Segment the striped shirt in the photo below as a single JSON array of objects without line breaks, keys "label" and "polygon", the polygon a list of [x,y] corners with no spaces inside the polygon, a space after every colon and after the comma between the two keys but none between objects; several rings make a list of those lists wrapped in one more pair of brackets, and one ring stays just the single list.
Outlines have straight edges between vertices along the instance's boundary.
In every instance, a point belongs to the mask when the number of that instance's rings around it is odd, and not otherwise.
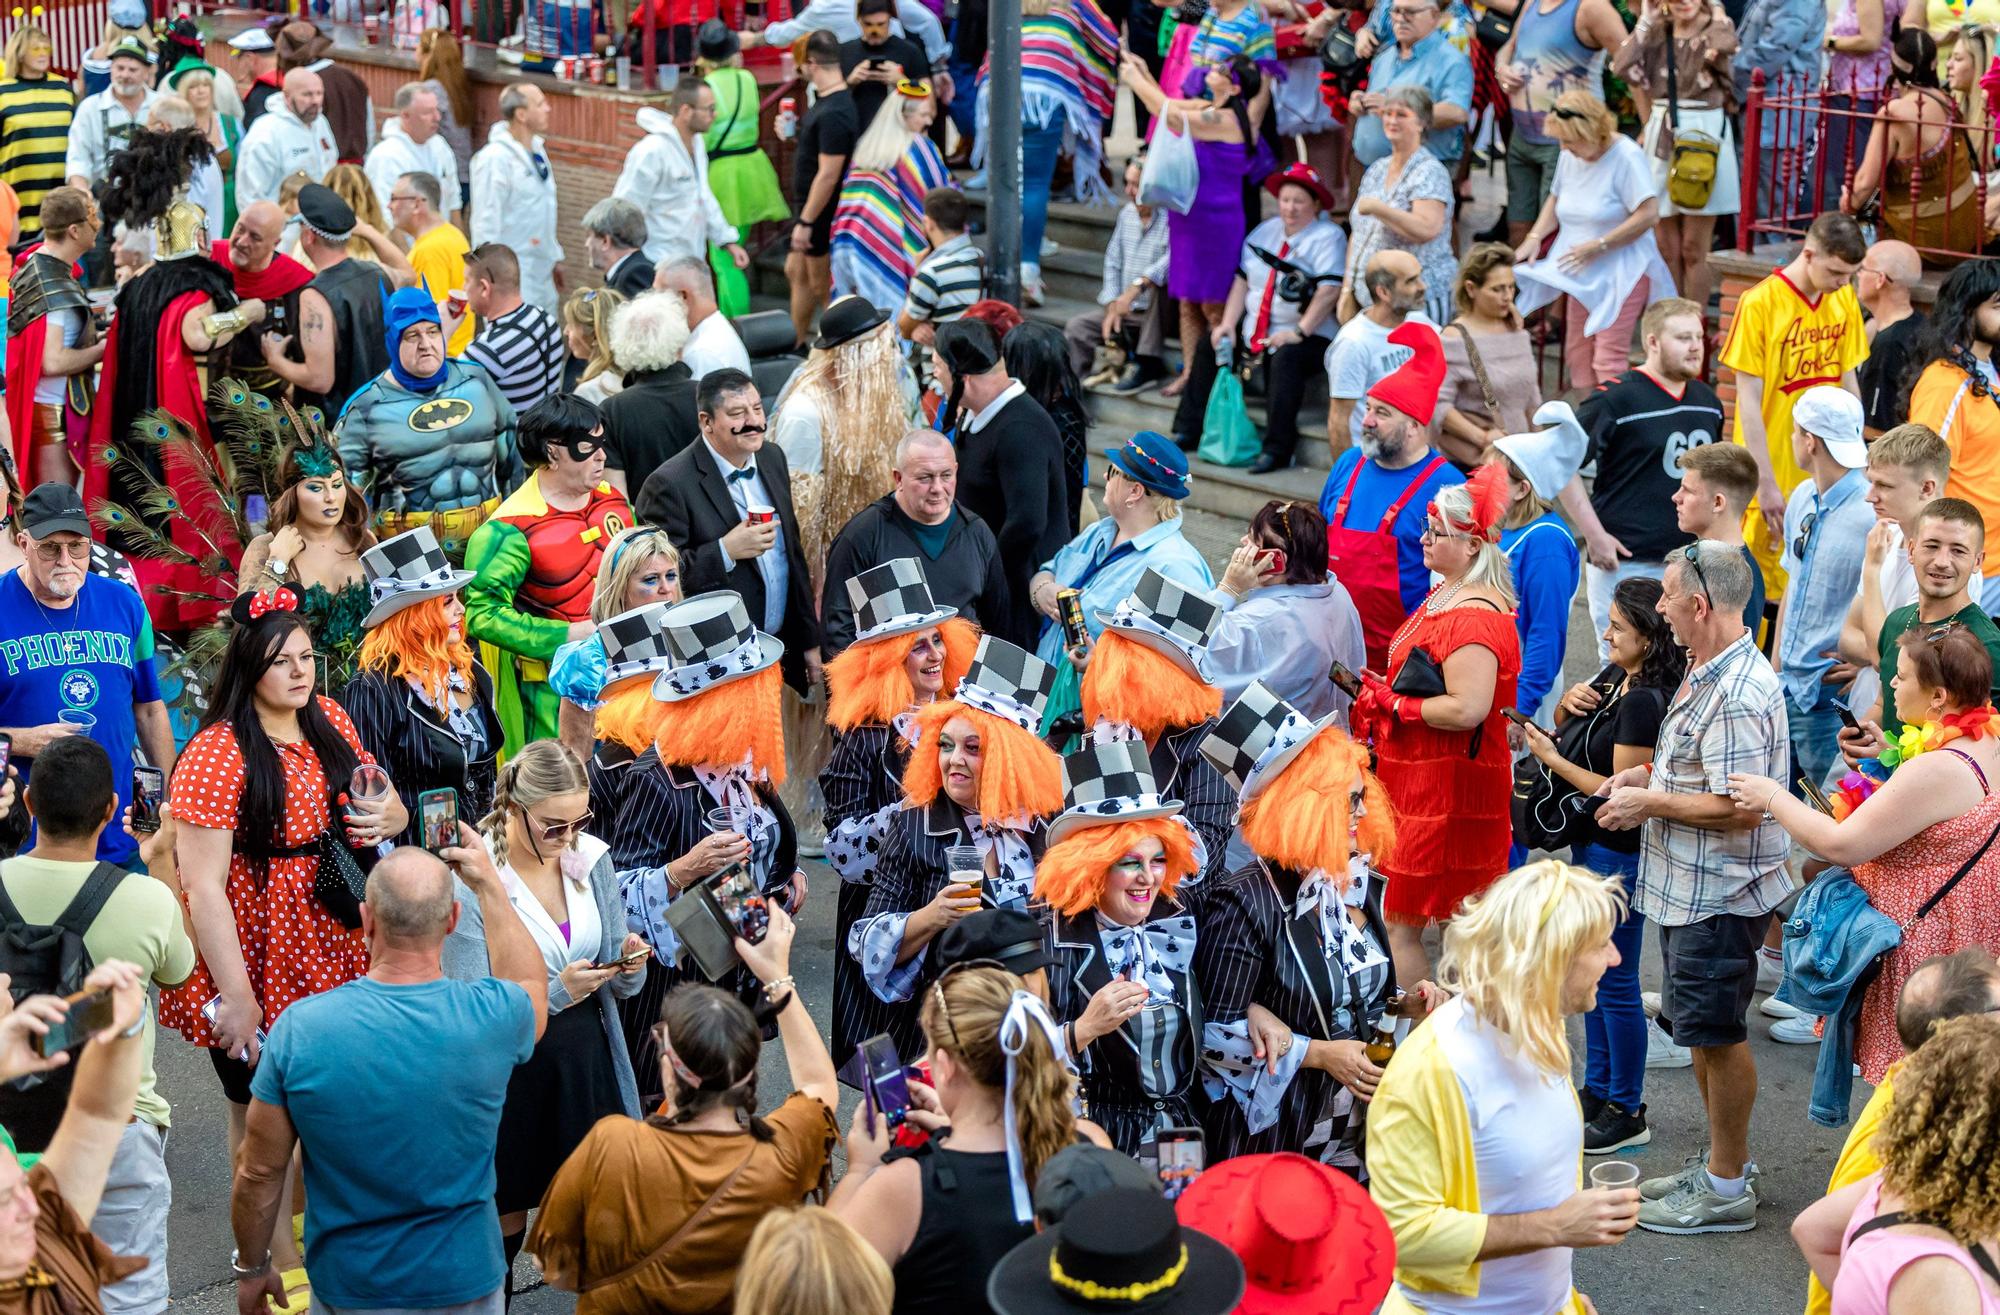
[{"label": "striped shirt", "polygon": [[[1727,796],[1729,775],[1740,772],[1786,780],[1790,741],[1785,702],[1776,673],[1748,633],[1687,675],[1662,721],[1653,764],[1651,788],[1675,795],[1706,794]],[[1661,925],[1682,926],[1724,913],[1752,917],[1774,908],[1789,893],[1787,833],[1767,815],[1759,825],[1749,830],[1710,830],[1660,818],[1645,820],[1634,910]]]},{"label": "striped shirt", "polygon": [[77,100],[69,84],[50,76],[34,80],[10,80],[0,84],[0,180],[14,188],[20,202],[19,240],[32,239],[40,234],[40,208],[46,192],[64,184],[67,143]]},{"label": "striped shirt", "polygon": [[512,311],[491,319],[465,352],[465,357],[486,368],[517,412],[522,412],[559,391],[567,353],[561,331],[553,316],[533,305],[525,302]]},{"label": "striped shirt", "polygon": [[939,324],[957,319],[984,295],[985,267],[982,254],[963,233],[944,243],[923,260],[914,273],[909,288],[904,313],[914,320]]}]

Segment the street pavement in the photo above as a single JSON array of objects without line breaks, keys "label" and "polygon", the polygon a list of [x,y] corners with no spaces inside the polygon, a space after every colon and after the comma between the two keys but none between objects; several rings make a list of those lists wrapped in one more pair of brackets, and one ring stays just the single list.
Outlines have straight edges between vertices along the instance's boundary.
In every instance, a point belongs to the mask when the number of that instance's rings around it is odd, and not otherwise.
[{"label": "street pavement", "polygon": [[[1845,1133],[1814,1125],[1805,1117],[1817,1047],[1780,1045],[1766,1036],[1769,1020],[1752,1010],[1751,1033],[1761,1084],[1751,1134],[1764,1200],[1754,1232],[1678,1238],[1635,1230],[1621,1246],[1577,1253],[1575,1279],[1603,1315],[1693,1315],[1713,1311],[1736,1315],[1793,1315],[1802,1308],[1807,1270],[1787,1232],[1792,1218],[1821,1195]],[[225,1315],[234,1308],[234,1285],[229,1281],[228,1164],[224,1102],[206,1057],[168,1032],[157,1043],[161,1090],[173,1104],[174,1129],[166,1152],[175,1190],[169,1264],[176,1315]],[[1649,1071],[1645,1095],[1653,1137],[1651,1145],[1627,1153],[1646,1176],[1669,1173],[1706,1144],[1705,1124],[1691,1069]],[[833,876],[821,863],[808,863],[813,895],[804,914],[792,965],[801,992],[825,1033],[831,996]],[[1241,529],[1196,512],[1189,517],[1188,535],[1220,569]],[[1588,614],[1580,605],[1572,615],[1566,679],[1587,679],[1597,670]],[[781,1050],[774,1042],[766,1051],[758,1080],[767,1109],[790,1090]],[[515,1301],[518,1315],[567,1315],[576,1303],[567,1295],[542,1286]],[[1648,933],[1641,965],[1646,989],[1658,989],[1659,963],[1656,937]],[[1582,1077],[1583,1028],[1577,1019],[1569,1028],[1578,1081]],[[536,1281],[525,1257],[517,1270],[517,1284]],[[1857,1113],[1869,1090],[1856,1080],[1853,1108]],[[850,1095],[840,1114],[843,1128],[854,1104]]]}]

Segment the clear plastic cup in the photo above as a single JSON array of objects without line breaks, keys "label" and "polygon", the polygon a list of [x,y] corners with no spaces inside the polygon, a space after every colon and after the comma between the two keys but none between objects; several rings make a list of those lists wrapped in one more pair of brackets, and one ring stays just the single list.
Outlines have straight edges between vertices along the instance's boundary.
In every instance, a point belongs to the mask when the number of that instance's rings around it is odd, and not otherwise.
[{"label": "clear plastic cup", "polygon": [[949,846],[946,851],[947,874],[952,882],[971,886],[977,894],[981,889],[985,878],[984,853],[980,847],[974,846]]},{"label": "clear plastic cup", "polygon": [[95,714],[85,710],[66,708],[59,712],[57,719],[59,723],[74,726],[77,734],[89,736],[98,722]]},{"label": "clear plastic cup", "polygon": [[1640,1169],[1635,1163],[1617,1160],[1609,1160],[1592,1165],[1589,1174],[1589,1184],[1595,1190],[1623,1190],[1636,1188],[1640,1180]]},{"label": "clear plastic cup", "polygon": [[350,778],[349,797],[357,801],[372,801],[386,796],[392,788],[392,782],[386,771],[377,764],[359,764],[353,770]]}]

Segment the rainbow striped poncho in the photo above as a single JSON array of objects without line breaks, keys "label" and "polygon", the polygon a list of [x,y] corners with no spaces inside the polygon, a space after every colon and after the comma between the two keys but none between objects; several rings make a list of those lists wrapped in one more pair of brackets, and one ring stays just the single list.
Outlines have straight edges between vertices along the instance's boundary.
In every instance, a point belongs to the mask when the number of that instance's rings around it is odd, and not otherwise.
[{"label": "rainbow striped poncho", "polygon": [[842,183],[831,240],[831,270],[834,296],[861,295],[878,308],[894,312],[902,308],[913,273],[929,246],[921,225],[925,193],[933,187],[952,185],[951,176],[936,145],[920,135],[889,171],[853,168]]},{"label": "rainbow striped poncho", "polygon": [[[1092,0],[1062,0],[1047,15],[1024,15],[1021,45],[1023,117],[1029,125],[1045,125],[1061,114],[1065,124],[1063,152],[1074,156],[1074,174],[1081,199],[1094,204],[1114,204],[1117,199],[1100,178],[1104,133],[1115,109],[1118,30]],[[976,111],[977,131],[973,163],[983,169],[988,135],[990,53],[978,76]]]}]

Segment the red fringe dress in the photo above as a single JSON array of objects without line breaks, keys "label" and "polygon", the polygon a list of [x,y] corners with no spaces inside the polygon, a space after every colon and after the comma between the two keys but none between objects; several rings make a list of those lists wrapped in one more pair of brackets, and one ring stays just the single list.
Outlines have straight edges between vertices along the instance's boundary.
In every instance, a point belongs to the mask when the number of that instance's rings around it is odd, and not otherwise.
[{"label": "red fringe dress", "polygon": [[1396,815],[1397,834],[1390,860],[1378,864],[1386,879],[1384,913],[1390,920],[1408,923],[1449,917],[1461,902],[1505,872],[1512,835],[1510,808],[1512,769],[1503,709],[1514,706],[1521,651],[1514,615],[1479,605],[1462,605],[1430,616],[1421,606],[1391,642],[1387,675],[1391,685],[1412,651],[1423,649],[1442,666],[1453,652],[1468,645],[1486,648],[1498,658],[1498,670],[1491,710],[1482,725],[1473,731],[1440,730],[1427,724],[1382,719],[1377,730],[1378,775]]}]

